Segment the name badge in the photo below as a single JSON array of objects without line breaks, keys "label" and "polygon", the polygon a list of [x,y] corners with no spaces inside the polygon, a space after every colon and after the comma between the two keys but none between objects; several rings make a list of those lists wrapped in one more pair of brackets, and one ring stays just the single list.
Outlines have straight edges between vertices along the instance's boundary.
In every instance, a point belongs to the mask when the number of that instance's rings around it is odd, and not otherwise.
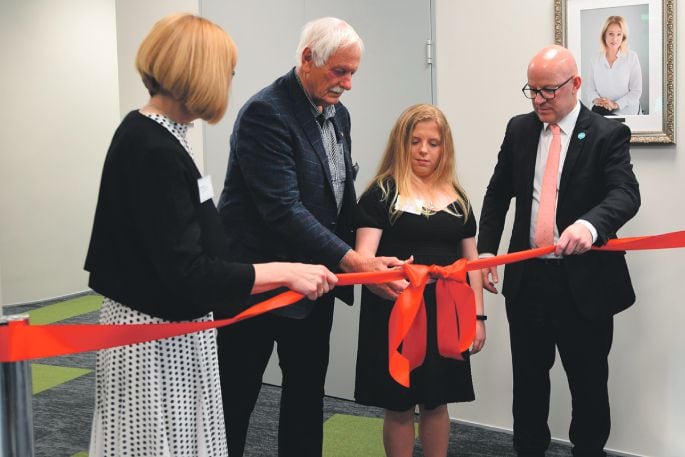
[{"label": "name badge", "polygon": [[213,187],[211,177],[212,176],[208,176],[198,179],[198,187],[200,203],[204,203],[204,202],[213,198],[214,196]]},{"label": "name badge", "polygon": [[395,209],[401,211],[418,215],[423,215],[423,207],[424,201],[421,199],[414,199],[404,198],[399,194],[395,204]]}]

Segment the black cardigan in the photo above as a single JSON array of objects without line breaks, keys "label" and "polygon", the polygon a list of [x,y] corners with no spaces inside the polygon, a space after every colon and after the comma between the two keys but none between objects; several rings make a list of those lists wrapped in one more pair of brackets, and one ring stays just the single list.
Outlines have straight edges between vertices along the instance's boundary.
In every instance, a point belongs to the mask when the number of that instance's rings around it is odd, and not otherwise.
[{"label": "black cardigan", "polygon": [[222,311],[223,315],[236,313],[244,308],[255,278],[254,268],[250,265],[230,262],[223,228],[212,198],[201,203],[198,187],[199,170],[179,142],[166,128],[136,111],[127,115],[115,133],[105,160],[91,239],[85,265],[90,274],[89,285],[94,290],[133,309],[168,320],[185,320],[200,317],[211,311]]}]

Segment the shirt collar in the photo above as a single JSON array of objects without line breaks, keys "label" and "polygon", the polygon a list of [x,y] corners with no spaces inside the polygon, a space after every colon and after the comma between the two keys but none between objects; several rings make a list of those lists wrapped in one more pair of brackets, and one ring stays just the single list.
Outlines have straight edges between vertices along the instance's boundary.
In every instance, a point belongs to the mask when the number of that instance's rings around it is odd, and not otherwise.
[{"label": "shirt collar", "polygon": [[[625,59],[626,53],[619,49],[617,52],[617,60],[621,59]],[[607,55],[606,51],[600,51],[601,55],[603,58],[604,63],[608,66],[609,66]]]},{"label": "shirt collar", "polygon": [[327,120],[335,116],[336,111],[334,105],[325,106],[321,112],[318,106],[313,102],[302,85],[302,81],[296,71],[295,73],[296,79],[298,83],[309,103],[311,111],[314,117],[317,118],[322,115],[324,120]]},{"label": "shirt collar", "polygon": [[[564,118],[562,118],[557,124],[565,135],[570,135],[575,127],[576,122],[580,112],[580,102],[578,99],[575,106]],[[546,131],[550,123],[543,123],[543,130]]]}]

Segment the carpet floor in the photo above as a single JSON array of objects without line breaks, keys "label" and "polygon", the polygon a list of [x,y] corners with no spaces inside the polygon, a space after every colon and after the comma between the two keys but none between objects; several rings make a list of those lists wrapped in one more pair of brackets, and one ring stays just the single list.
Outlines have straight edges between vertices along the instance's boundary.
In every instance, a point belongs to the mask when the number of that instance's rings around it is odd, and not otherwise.
[{"label": "carpet floor", "polygon": [[[94,377],[95,353],[84,353],[35,361],[32,366],[34,398],[33,403],[35,447],[35,457],[87,457],[94,398]],[[359,405],[349,400],[326,397],[324,403],[324,457],[380,457],[384,455],[382,441],[382,410]],[[264,385],[251,420],[245,457],[268,457],[277,455],[278,408],[280,399],[280,386]],[[448,455],[463,457],[502,457],[513,456],[510,434],[454,422],[451,431]],[[97,321],[101,296],[85,295],[71,300],[9,307],[4,310],[6,314],[30,313],[32,323],[92,323]],[[566,457],[571,455],[570,446],[560,443],[552,443],[547,453],[547,457]],[[414,456],[423,456],[422,449],[417,440]]]}]

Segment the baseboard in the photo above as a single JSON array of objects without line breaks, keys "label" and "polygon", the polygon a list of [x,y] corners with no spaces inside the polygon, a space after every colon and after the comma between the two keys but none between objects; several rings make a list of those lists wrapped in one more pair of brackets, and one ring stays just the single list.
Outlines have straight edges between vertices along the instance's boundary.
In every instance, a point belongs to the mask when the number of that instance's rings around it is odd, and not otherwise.
[{"label": "baseboard", "polygon": [[[508,428],[498,427],[470,421],[451,418],[453,422],[489,430],[508,434],[513,435],[513,430]],[[628,453],[613,449],[609,448],[605,448],[605,450],[615,455],[622,457],[650,457],[645,455]],[[568,440],[556,438],[552,438],[553,442],[562,444],[566,445],[570,447],[571,445],[570,441]]]},{"label": "baseboard", "polygon": [[[83,291],[71,293],[66,295],[42,299],[34,301],[21,303],[4,304],[0,309],[5,309],[13,307],[22,306],[40,306],[48,304],[51,304],[76,298],[81,296],[95,294],[94,290],[88,289]],[[3,312],[1,314],[7,314],[9,313]]]}]

